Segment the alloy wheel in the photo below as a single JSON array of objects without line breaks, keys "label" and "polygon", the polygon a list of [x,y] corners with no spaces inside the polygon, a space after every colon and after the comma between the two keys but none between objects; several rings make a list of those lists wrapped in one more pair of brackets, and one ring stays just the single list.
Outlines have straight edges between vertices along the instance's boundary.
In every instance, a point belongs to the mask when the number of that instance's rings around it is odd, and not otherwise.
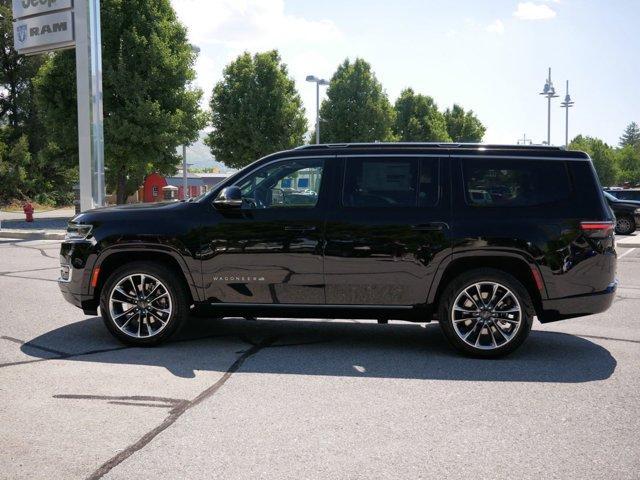
[{"label": "alloy wheel", "polygon": [[521,327],[523,315],[521,306],[515,294],[507,287],[497,282],[485,281],[472,284],[461,290],[454,302],[451,311],[451,319],[454,331],[463,342],[475,349],[490,350],[502,347],[513,340]]},{"label": "alloy wheel", "polygon": [[137,338],[149,338],[155,336],[165,329],[172,314],[172,301],[167,287],[154,276],[141,273],[129,275],[120,280],[111,290],[109,298],[109,310],[112,321],[119,330],[130,337]]},{"label": "alloy wheel", "polygon": [[617,219],[616,224],[616,231],[624,234],[625,233],[629,232],[632,230],[632,226],[631,222],[628,218],[624,217],[622,217]]}]

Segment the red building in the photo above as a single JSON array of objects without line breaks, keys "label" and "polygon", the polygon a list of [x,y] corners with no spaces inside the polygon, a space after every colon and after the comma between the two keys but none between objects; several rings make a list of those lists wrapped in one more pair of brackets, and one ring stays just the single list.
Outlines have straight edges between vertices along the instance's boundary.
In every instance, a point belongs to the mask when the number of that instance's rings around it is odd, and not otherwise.
[{"label": "red building", "polygon": [[[142,201],[146,203],[159,202],[165,200],[163,188],[169,186],[178,187],[177,199],[181,200],[184,199],[183,184],[183,180],[182,176],[169,177],[165,177],[157,173],[152,173],[145,178],[140,194]],[[201,195],[205,190],[205,185],[203,179],[194,174],[188,174],[187,183],[190,197],[195,197]]]}]

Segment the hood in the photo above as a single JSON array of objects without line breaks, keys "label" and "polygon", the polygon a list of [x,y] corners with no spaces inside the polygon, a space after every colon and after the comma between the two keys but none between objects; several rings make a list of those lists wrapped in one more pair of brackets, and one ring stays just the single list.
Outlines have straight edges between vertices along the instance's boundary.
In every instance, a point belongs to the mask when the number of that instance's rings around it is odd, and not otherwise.
[{"label": "hood", "polygon": [[110,220],[121,220],[138,219],[144,217],[169,214],[190,208],[194,203],[179,201],[166,201],[168,202],[144,203],[101,207],[83,212],[75,216],[70,222],[83,224],[84,223],[88,224]]}]

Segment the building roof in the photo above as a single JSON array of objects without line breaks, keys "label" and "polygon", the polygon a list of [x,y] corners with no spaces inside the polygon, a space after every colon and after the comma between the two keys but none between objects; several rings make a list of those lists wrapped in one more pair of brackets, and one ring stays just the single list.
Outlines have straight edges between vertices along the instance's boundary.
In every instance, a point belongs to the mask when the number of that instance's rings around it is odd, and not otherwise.
[{"label": "building roof", "polygon": [[[168,185],[177,186],[175,187],[180,187],[184,185],[184,180],[182,176],[175,176],[173,177],[165,177]],[[189,187],[194,186],[200,187],[204,185],[203,179],[199,177],[188,176],[187,180],[187,184]]]},{"label": "building roof", "polygon": [[203,179],[204,184],[210,187],[214,186],[226,179],[232,174],[229,173],[199,173],[198,175]]}]

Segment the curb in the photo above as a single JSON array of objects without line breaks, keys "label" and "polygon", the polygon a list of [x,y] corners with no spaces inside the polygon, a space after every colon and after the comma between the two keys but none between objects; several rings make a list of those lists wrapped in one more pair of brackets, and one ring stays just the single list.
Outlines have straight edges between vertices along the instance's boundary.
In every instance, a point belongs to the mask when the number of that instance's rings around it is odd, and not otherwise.
[{"label": "curb", "polygon": [[640,235],[620,236],[616,234],[616,247],[632,248],[636,248],[640,247]]},{"label": "curb", "polygon": [[22,239],[29,240],[63,240],[65,237],[65,231],[60,231],[58,232],[54,231],[34,230],[30,231],[26,230],[18,230],[2,229],[0,232],[0,238]]}]

